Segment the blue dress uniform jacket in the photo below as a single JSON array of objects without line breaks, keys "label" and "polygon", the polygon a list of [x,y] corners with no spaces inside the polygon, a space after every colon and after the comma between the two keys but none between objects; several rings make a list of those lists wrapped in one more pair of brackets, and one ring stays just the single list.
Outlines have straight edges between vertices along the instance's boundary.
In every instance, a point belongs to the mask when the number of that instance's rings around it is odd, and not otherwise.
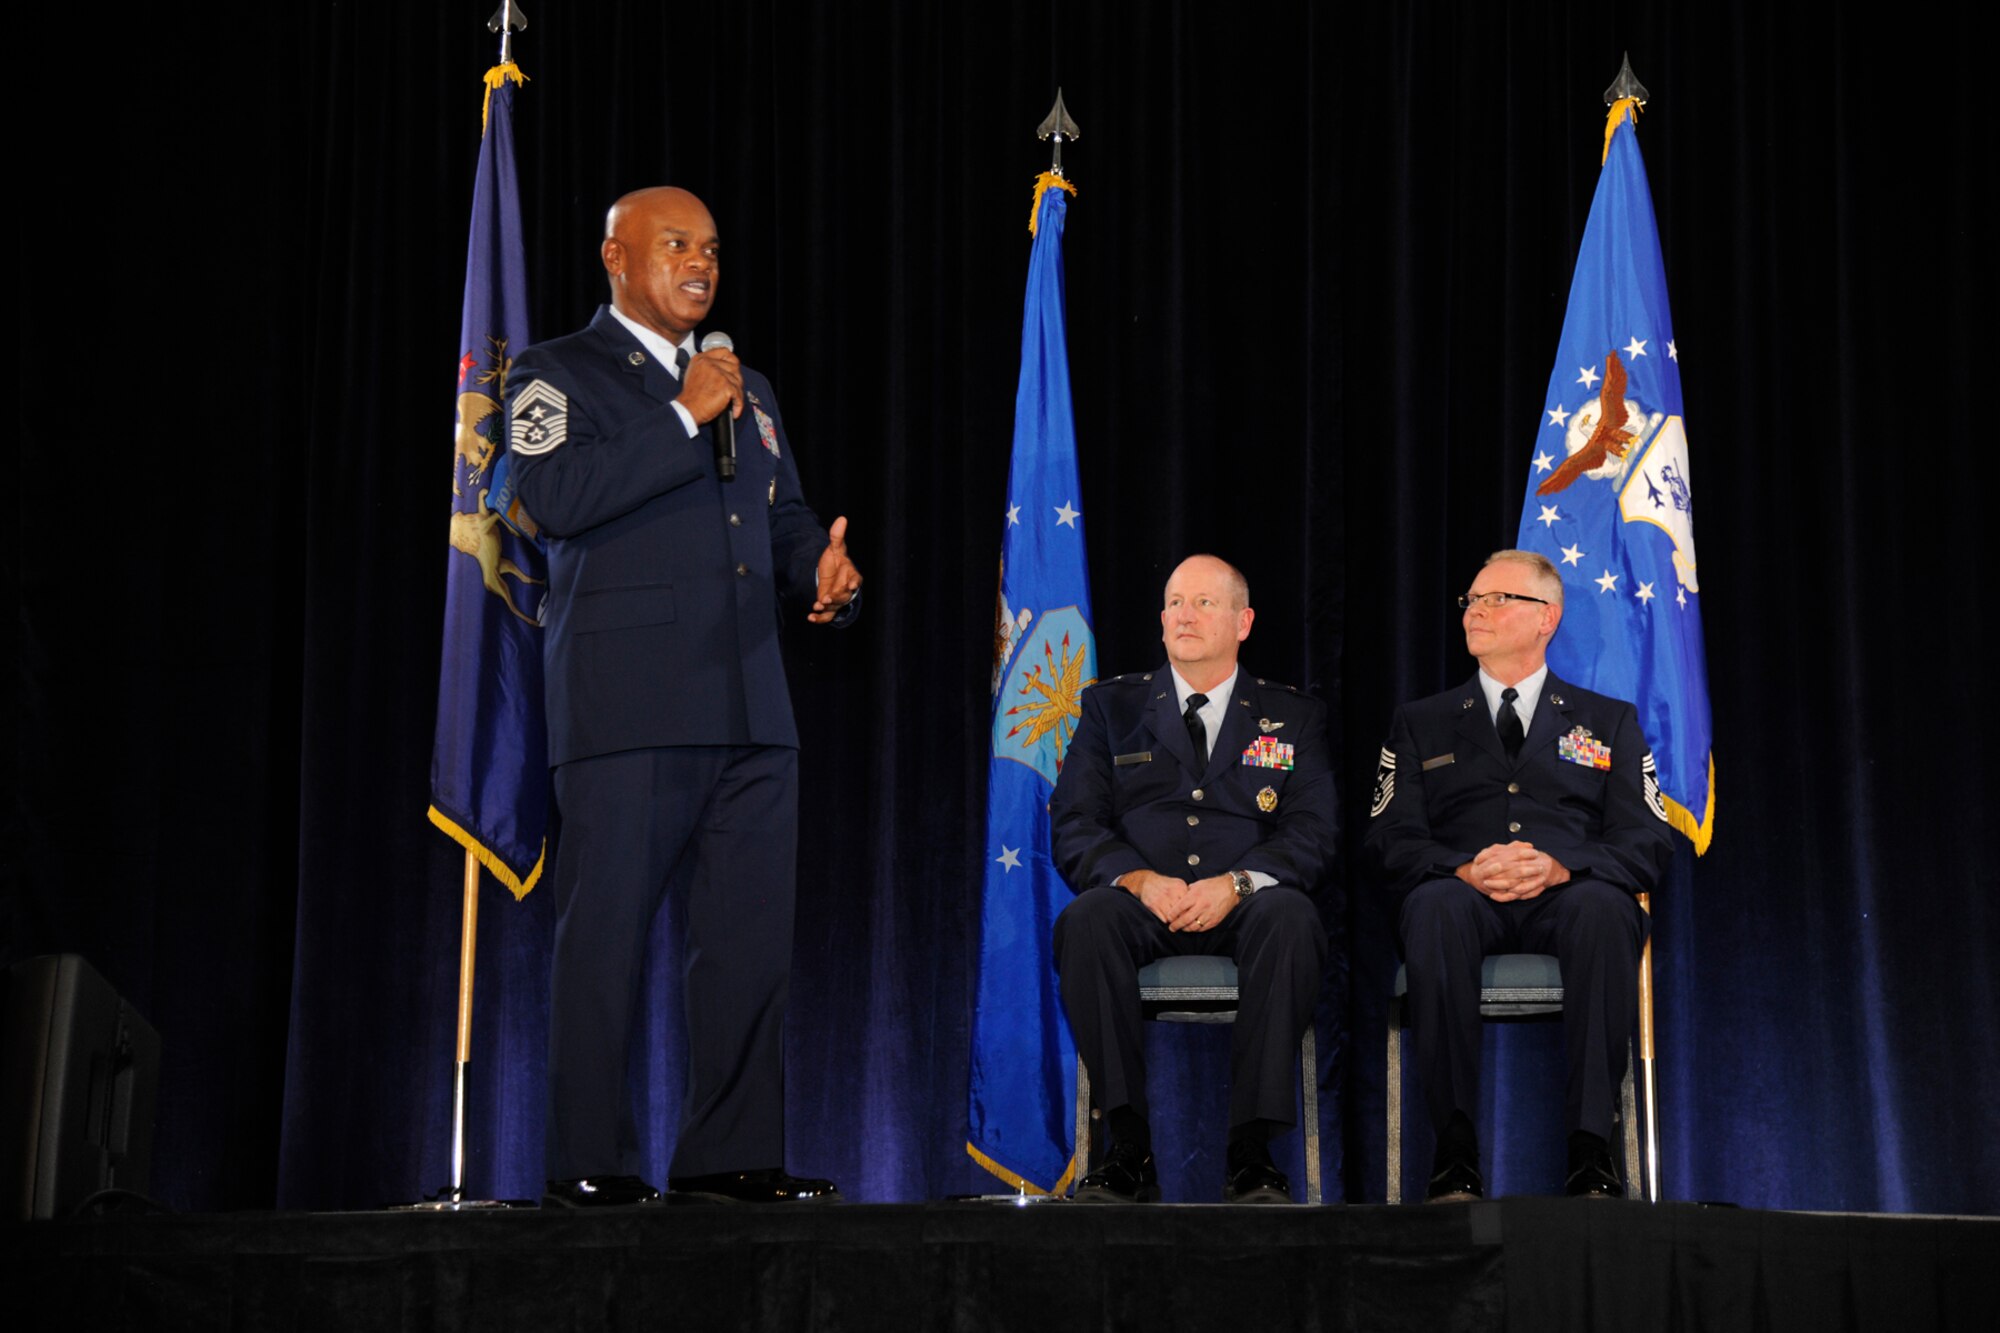
[{"label": "blue dress uniform jacket", "polygon": [[[1235,869],[1266,873],[1282,884],[1313,893],[1329,875],[1337,834],[1335,785],[1326,750],[1324,705],[1289,686],[1269,683],[1241,671],[1206,766],[1199,772],[1168,667],[1126,675],[1101,682],[1082,693],[1080,720],[1051,799],[1052,839],[1055,862],[1074,893],[1108,882],[1141,867],[1190,881]],[[1291,747],[1291,769],[1245,764],[1244,752],[1262,736]]]},{"label": "blue dress uniform jacket", "polygon": [[[1507,758],[1476,675],[1462,687],[1399,708],[1379,762],[1365,844],[1398,894],[1428,879],[1448,877],[1487,846],[1520,840],[1555,857],[1576,879],[1597,878],[1633,894],[1652,891],[1672,855],[1672,844],[1650,752],[1631,704],[1570,685],[1549,673],[1518,757]],[[1565,737],[1573,754],[1588,760],[1591,742],[1609,747],[1605,768],[1563,757]]]},{"label": "blue dress uniform jacket", "polygon": [[[827,533],[805,503],[774,393],[761,373],[744,368],[745,412],[735,423],[739,474],[729,483],[717,479],[707,430],[691,438],[672,404],[680,384],[605,307],[585,330],[526,349],[510,373],[511,422],[515,474],[522,502],[547,535],[551,586],[544,618],[550,764],[632,748],[692,745],[798,745],[779,645],[779,596],[812,598]],[[525,415],[537,409],[560,420],[560,443],[525,438],[540,425]]]}]

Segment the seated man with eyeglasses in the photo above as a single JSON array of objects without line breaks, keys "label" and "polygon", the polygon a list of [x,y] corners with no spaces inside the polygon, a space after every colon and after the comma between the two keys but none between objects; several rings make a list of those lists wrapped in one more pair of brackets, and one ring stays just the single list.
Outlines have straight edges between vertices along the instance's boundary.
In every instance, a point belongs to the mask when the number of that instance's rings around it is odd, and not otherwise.
[{"label": "seated man with eyeglasses", "polygon": [[1575,687],[1549,673],[1544,654],[1563,617],[1563,583],[1552,562],[1533,552],[1495,552],[1460,599],[1466,643],[1480,668],[1465,685],[1399,708],[1380,759],[1365,847],[1397,895],[1416,1066],[1439,1143],[1427,1197],[1444,1203],[1484,1196],[1473,1116],[1478,1090],[1482,1027],[1479,1012],[1481,961],[1492,953],[1531,952],[1556,954],[1563,975],[1570,1195],[1620,1196],[1624,1191],[1608,1146],[1635,1013],[1638,966],[1650,923],[1634,895],[1654,889],[1673,849],[1650,750],[1631,704]]}]

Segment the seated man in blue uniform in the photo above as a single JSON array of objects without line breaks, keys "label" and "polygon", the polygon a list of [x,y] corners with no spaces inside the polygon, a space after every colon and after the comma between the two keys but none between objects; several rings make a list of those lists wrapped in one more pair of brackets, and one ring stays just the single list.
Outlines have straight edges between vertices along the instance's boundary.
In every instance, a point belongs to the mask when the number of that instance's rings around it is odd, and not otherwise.
[{"label": "seated man in blue uniform", "polygon": [[1268,1140],[1294,1124],[1296,1051],[1318,996],[1327,943],[1312,894],[1330,870],[1336,839],[1335,787],[1326,748],[1324,706],[1292,688],[1247,675],[1236,660],[1254,620],[1246,580],[1234,567],[1210,555],[1186,559],[1168,579],[1161,621],[1169,662],[1155,670],[1103,680],[1082,694],[1080,719],[1051,800],[1053,855],[1075,897],[1055,922],[1054,950],[1064,1008],[1112,1136],[1107,1158],[1076,1187],[1077,1202],[1144,1202],[1161,1197],[1148,1123],[1138,969],[1164,955],[1227,954],[1239,968],[1239,1006],[1231,1034],[1232,1085],[1225,1199],[1237,1203],[1290,1203],[1289,1183],[1268,1155]]},{"label": "seated man in blue uniform", "polygon": [[544,618],[548,750],[562,826],[556,853],[545,1202],[575,1205],[636,1204],[661,1197],[638,1173],[638,1139],[627,1081],[628,1041],[638,1015],[649,926],[670,889],[685,907],[683,977],[688,1044],[685,1100],[668,1176],[669,1201],[788,1201],[837,1197],[833,1184],[784,1171],[782,1036],[793,942],[798,740],[778,643],[781,595],[809,601],[808,622],[842,624],[853,615],[861,577],[846,553],[844,517],[825,530],[807,506],[771,385],[727,350],[695,351],[694,332],[714,303],[720,267],[716,225],[700,200],[682,189],[654,188],[624,196],[609,211],[601,253],[612,296],[585,330],[524,350],[509,376],[510,444],[520,497],[547,537],[551,580]]},{"label": "seated man in blue uniform", "polygon": [[1649,748],[1630,704],[1575,687],[1549,673],[1544,654],[1563,617],[1563,583],[1553,565],[1538,553],[1496,551],[1460,600],[1466,644],[1479,669],[1463,686],[1401,707],[1381,755],[1365,846],[1396,893],[1416,1064],[1438,1144],[1427,1196],[1439,1202],[1483,1197],[1475,1123],[1482,1031],[1478,1009],[1482,957],[1507,951],[1556,954],[1563,975],[1570,1195],[1618,1196],[1624,1192],[1608,1145],[1635,1015],[1637,970],[1650,923],[1634,895],[1654,889],[1672,854],[1671,838]]}]

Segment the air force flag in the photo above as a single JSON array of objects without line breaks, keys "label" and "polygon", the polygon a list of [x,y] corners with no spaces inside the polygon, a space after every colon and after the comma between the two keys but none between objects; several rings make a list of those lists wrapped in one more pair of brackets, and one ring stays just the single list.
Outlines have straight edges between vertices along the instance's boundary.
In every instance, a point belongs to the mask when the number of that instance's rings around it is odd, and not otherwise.
[{"label": "air force flag", "polygon": [[1534,451],[1517,544],[1550,557],[1564,577],[1566,603],[1562,628],[1548,648],[1554,672],[1585,687],[1633,702],[1654,752],[1668,819],[1704,853],[1711,842],[1714,811],[1714,781],[1688,441],[1664,270],[1645,168],[1636,137],[1637,104],[1625,98],[1614,105],[1608,122],[1605,160],[1577,260],[1565,322]]},{"label": "air force flag", "polygon": [[977,1000],[973,1020],[967,1152],[984,1168],[1026,1193],[1062,1193],[1071,1179],[1075,1053],[1059,998],[1052,954],[1054,918],[1072,897],[1051,859],[1047,804],[1079,716],[1079,697],[1096,670],[1066,349],[1061,239],[1071,184],[1048,172],[1037,183],[1012,455],[1001,547],[1000,585],[995,623],[989,800]]}]

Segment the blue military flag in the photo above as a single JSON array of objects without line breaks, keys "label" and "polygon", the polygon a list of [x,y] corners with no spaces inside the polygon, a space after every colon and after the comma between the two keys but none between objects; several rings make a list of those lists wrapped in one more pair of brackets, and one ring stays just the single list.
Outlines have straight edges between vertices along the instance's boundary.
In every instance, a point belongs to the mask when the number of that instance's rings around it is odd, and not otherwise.
[{"label": "blue military flag", "polygon": [[992,675],[993,714],[978,990],[973,1019],[967,1151],[981,1166],[1020,1190],[1061,1194],[1070,1183],[1073,1155],[1074,1047],[1060,1003],[1052,952],[1053,920],[1072,897],[1052,861],[1047,804],[1078,720],[1080,692],[1094,681],[1096,668],[1066,344],[1061,240],[1071,183],[1045,172],[1036,184],[1011,464],[1001,545]]},{"label": "blue military flag", "polygon": [[1568,308],[1532,461],[1517,544],[1554,560],[1565,582],[1564,624],[1547,651],[1552,671],[1580,685],[1634,703],[1654,754],[1660,796],[1669,821],[1705,853],[1712,837],[1714,802],[1712,740],[1692,517],[1692,489],[1678,365],[1664,270],[1646,172],[1636,137],[1637,103],[1621,98],[1607,120],[1605,157],[1574,273]]},{"label": "blue military flag", "polygon": [[530,891],[542,873],[549,805],[543,701],[541,609],[547,569],[532,521],[520,510],[507,475],[505,390],[514,355],[528,344],[525,268],[511,130],[512,86],[526,78],[511,60],[488,71],[486,111],[474,193],[459,345],[452,503],[441,677],[431,776],[431,821],[461,844],[518,897]]}]

